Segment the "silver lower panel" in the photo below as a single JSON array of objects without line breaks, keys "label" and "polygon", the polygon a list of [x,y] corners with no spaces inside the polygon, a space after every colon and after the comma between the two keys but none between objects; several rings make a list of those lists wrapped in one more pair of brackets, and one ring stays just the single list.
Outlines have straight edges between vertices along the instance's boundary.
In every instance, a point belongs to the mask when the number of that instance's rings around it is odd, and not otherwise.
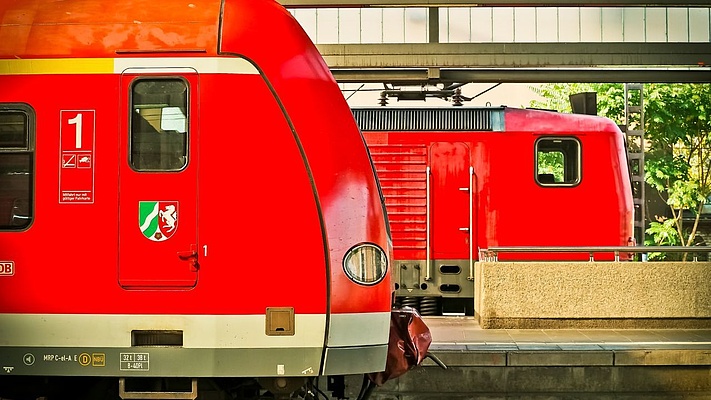
[{"label": "silver lower panel", "polygon": [[[316,376],[320,374],[323,351],[322,347],[284,348],[253,348],[249,349],[219,348],[141,347],[120,348],[32,347],[0,347],[0,372],[6,376],[30,375],[39,376],[101,376],[124,377],[228,377]],[[388,346],[372,346],[326,349],[326,374],[356,374],[381,371],[384,367]]]}]

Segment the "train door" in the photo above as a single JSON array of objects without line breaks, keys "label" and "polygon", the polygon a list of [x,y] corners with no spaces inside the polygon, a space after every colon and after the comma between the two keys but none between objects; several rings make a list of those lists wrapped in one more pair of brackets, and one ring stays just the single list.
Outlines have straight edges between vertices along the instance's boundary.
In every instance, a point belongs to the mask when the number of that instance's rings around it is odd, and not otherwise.
[{"label": "train door", "polygon": [[121,77],[120,113],[125,121],[120,131],[119,186],[119,284],[125,288],[184,288],[196,286],[197,280],[197,179],[198,175],[197,128],[197,97],[198,75],[193,69],[162,69],[154,74],[149,70],[125,70]]},{"label": "train door", "polygon": [[431,249],[431,257],[436,260],[470,259],[471,251],[477,244],[471,242],[477,236],[471,233],[473,216],[472,172],[470,166],[470,149],[465,143],[435,142],[430,146],[431,194],[430,231]]}]

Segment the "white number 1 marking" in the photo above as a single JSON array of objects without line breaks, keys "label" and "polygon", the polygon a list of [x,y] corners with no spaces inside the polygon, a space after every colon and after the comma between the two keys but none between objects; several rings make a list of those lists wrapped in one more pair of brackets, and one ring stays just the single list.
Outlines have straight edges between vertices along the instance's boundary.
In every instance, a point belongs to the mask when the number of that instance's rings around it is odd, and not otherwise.
[{"label": "white number 1 marking", "polygon": [[79,113],[73,118],[68,120],[68,123],[76,126],[75,131],[76,129],[75,138],[75,146],[77,149],[81,149],[82,139],[82,115],[83,114]]}]

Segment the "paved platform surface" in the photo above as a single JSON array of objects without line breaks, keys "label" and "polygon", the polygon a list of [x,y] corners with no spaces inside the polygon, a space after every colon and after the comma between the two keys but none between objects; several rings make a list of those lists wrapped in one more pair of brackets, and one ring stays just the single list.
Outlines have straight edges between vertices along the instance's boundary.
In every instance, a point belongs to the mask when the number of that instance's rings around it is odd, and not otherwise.
[{"label": "paved platform surface", "polygon": [[473,317],[424,317],[433,338],[429,351],[447,365],[447,369],[441,368],[428,357],[420,366],[401,376],[387,382],[372,393],[371,400],[648,400],[711,400],[711,329],[482,329]]},{"label": "paved platform surface", "polygon": [[[444,355],[447,360],[458,364],[466,360],[467,365],[634,365],[711,365],[711,329],[482,329],[473,317],[422,317],[429,327],[433,339],[430,349],[431,353]],[[463,353],[469,353],[469,357],[452,357]],[[488,353],[489,357],[475,357]]]}]

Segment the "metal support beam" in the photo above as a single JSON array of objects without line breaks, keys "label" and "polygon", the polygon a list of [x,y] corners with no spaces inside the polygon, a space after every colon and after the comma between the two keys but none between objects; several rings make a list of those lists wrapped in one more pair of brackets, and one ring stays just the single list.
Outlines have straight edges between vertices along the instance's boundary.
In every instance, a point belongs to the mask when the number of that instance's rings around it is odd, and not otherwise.
[{"label": "metal support beam", "polygon": [[711,83],[711,49],[707,43],[445,43],[423,43],[419,44],[372,44],[318,45],[319,50],[339,82],[381,82],[397,84],[449,83],[456,82],[525,82],[529,83],[560,82],[661,83]]},{"label": "metal support beam", "polygon": [[439,8],[433,7],[428,10],[429,11],[428,26],[428,43],[440,43],[439,36]]},{"label": "metal support beam", "polygon": [[596,43],[427,43],[405,44],[322,44],[316,45],[330,68],[425,68],[429,67],[452,68],[475,68],[482,67],[517,68],[562,67],[639,66],[648,67],[657,66],[674,67],[711,66],[711,48],[708,43]]},{"label": "metal support beam", "polygon": [[[492,7],[497,6],[544,7],[548,6],[559,7],[588,7],[593,6],[589,1],[577,0],[372,0],[368,1],[362,0],[277,0],[287,8],[312,8],[363,7],[474,7],[485,6]],[[598,7],[709,7],[709,0],[594,0],[594,6]]]},{"label": "metal support beam", "polygon": [[599,83],[711,83],[711,72],[710,68],[678,69],[635,68],[631,69],[608,68],[568,69],[547,68],[533,69],[485,68],[457,69],[439,69],[439,76],[433,76],[431,69],[424,68],[420,69],[383,68],[381,69],[332,69],[333,76],[339,83],[384,83],[407,86],[411,85],[465,83],[473,82],[486,83],[557,83],[576,82]]}]

